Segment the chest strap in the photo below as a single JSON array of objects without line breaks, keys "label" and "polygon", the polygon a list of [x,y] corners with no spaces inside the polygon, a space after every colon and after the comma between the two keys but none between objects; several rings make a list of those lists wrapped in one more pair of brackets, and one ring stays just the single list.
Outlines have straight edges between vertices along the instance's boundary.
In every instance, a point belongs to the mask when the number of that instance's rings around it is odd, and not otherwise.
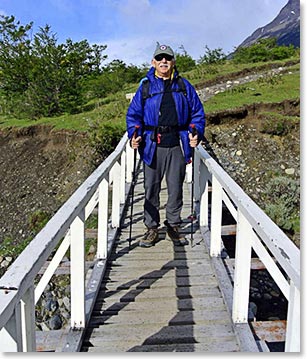
[{"label": "chest strap", "polygon": [[155,126],[145,125],[143,130],[147,130],[156,132],[161,134],[165,133],[169,133],[174,132],[184,131],[188,130],[188,125],[184,125],[168,126]]}]

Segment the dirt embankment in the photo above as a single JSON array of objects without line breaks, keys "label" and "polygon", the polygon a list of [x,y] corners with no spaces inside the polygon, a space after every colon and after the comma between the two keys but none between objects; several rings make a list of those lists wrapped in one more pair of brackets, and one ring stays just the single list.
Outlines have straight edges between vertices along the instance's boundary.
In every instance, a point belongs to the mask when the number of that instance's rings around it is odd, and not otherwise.
[{"label": "dirt embankment", "polygon": [[269,210],[270,217],[285,230],[286,234],[300,247],[299,223],[295,222],[299,219],[300,165],[300,125],[299,121],[300,111],[300,100],[286,100],[280,103],[272,104],[259,104],[213,114],[207,116],[206,138],[208,142],[207,149],[212,156],[219,162],[226,171],[263,210]]},{"label": "dirt embankment", "polygon": [[46,126],[34,126],[24,129],[12,129],[0,131],[0,180],[1,186],[0,209],[0,245],[5,239],[12,238],[15,245],[33,235],[39,217],[51,217],[57,210],[69,197],[74,191],[88,176],[94,170],[94,155],[92,150],[87,144],[86,136],[80,133],[65,131],[55,131]]}]

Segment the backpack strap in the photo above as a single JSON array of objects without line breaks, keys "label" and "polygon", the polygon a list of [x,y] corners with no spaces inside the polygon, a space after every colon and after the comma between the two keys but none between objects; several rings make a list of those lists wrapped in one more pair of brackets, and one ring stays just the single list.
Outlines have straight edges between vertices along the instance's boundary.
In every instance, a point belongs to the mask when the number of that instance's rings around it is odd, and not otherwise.
[{"label": "backpack strap", "polygon": [[186,88],[184,81],[181,76],[178,76],[177,81],[179,88],[178,92],[179,90],[179,92],[183,92],[184,96],[187,97],[187,93]]},{"label": "backpack strap", "polygon": [[146,99],[150,97],[149,92],[149,86],[150,84],[148,78],[145,77],[141,82],[142,86],[142,101],[144,105]]},{"label": "backpack strap", "polygon": [[[155,93],[151,94],[149,93],[149,89],[150,83],[148,78],[146,77],[140,81],[140,85],[142,85],[142,100],[143,104],[145,103],[146,99],[160,93]],[[178,87],[180,87],[176,90],[172,90],[172,92],[181,92],[183,93],[185,97],[187,97],[187,93],[186,88],[184,81],[181,76],[178,76],[177,79]]]}]

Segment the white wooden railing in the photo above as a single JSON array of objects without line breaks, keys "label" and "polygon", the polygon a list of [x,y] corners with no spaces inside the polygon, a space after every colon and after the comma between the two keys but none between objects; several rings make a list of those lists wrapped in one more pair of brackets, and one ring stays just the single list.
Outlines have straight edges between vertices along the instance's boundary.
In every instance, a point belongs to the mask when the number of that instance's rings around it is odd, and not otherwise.
[{"label": "white wooden railing", "polygon": [[[126,133],[115,150],[77,190],[19,256],[0,280],[0,344],[2,351],[36,351],[34,309],[37,302],[68,249],[70,249],[71,271],[71,333],[82,333],[87,324],[106,265],[106,260],[110,252],[116,233],[121,221],[121,215],[131,183],[133,152],[127,142]],[[232,292],[232,319],[235,324],[247,323],[250,281],[251,259],[251,250],[255,251],[288,301],[287,333],[285,350],[289,352],[300,352],[300,251],[291,241],[208,154],[200,144],[195,151],[194,170],[194,197],[199,203],[199,223],[204,238],[209,232],[209,242],[210,254],[213,259],[221,256],[222,247],[222,204],[227,207],[237,223],[236,247],[234,281]],[[85,236],[85,221],[98,204],[98,234],[96,260],[91,277],[87,283],[79,278],[85,278],[84,246]],[[33,285],[36,277],[56,247],[57,250],[44,274],[37,285]],[[63,351],[78,350],[78,345],[74,346],[76,342],[81,343],[80,339],[67,340]],[[212,190],[211,213],[209,222],[209,182]],[[191,181],[191,172],[188,171],[187,181]],[[112,200],[109,202],[109,192],[112,188]]]},{"label": "white wooden railing", "polygon": [[195,152],[194,169],[195,193],[195,200],[199,202],[199,222],[204,237],[209,227],[209,207],[208,194],[209,182],[211,186],[211,219],[209,235],[209,245],[211,257],[221,257],[222,245],[222,204],[227,207],[236,222],[236,241],[233,290],[232,297],[232,318],[234,323],[248,323],[248,312],[251,266],[251,255],[253,249],[268,271],[288,301],[287,322],[285,352],[300,352],[300,251],[284,233],[256,204],[242,189],[210,156],[202,146],[198,146]]},{"label": "white wooden railing", "polygon": [[[115,150],[88,178],[76,191],[18,257],[6,272],[0,280],[0,343],[1,351],[9,352],[13,351],[36,351],[35,330],[35,306],[66,253],[70,249],[70,262],[71,328],[80,329],[85,328],[95,297],[90,295],[91,300],[86,300],[86,294],[96,292],[104,272],[107,257],[110,251],[117,229],[120,225],[121,214],[132,180],[133,162],[133,151],[128,144],[126,133]],[[93,274],[86,287],[85,279],[85,222],[98,204],[98,232],[96,262],[93,270]],[[38,274],[43,266],[50,257],[56,247],[57,249],[47,269],[36,285],[34,284]],[[109,201],[109,192],[112,192],[112,197]]]}]

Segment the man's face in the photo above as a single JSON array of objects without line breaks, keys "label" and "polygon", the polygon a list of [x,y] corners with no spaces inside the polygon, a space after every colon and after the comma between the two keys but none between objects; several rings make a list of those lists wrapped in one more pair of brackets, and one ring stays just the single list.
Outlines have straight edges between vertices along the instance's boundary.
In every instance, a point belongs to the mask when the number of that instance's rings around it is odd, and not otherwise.
[{"label": "man's face", "polygon": [[152,61],[152,66],[156,69],[158,77],[166,78],[170,77],[175,64],[175,59],[169,55],[167,54],[158,54]]}]

